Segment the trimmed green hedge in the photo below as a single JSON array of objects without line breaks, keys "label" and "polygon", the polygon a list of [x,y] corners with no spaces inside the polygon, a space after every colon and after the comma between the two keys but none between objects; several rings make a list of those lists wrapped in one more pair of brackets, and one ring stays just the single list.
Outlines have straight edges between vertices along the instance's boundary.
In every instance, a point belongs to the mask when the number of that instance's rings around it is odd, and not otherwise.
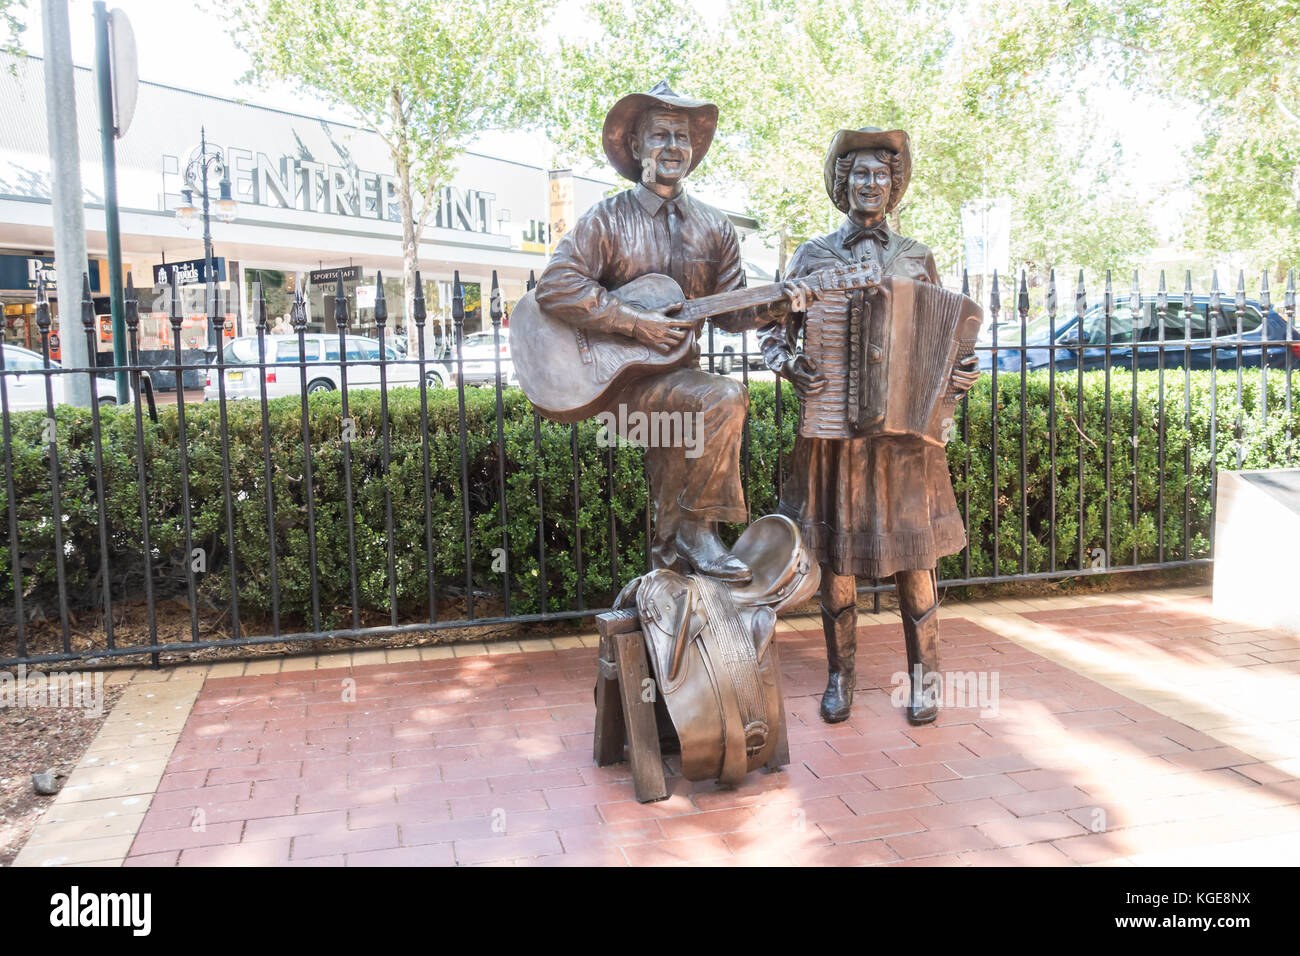
[{"label": "trimmed green hedge", "polygon": [[[538,546],[538,477],[544,498],[547,611],[579,608],[578,538],[582,542],[581,606],[606,607],[619,585],[645,565],[646,487],[640,450],[600,448],[594,421],[577,427],[579,509],[575,517],[571,427],[542,422],[537,454],[530,407],[517,388],[503,392],[511,613],[543,611]],[[317,555],[324,626],[347,625],[351,607],[343,477],[344,448],[350,448],[360,604],[365,610],[387,612],[389,598],[384,513],[384,485],[392,491],[398,615],[427,615],[427,573],[418,389],[389,392],[393,462],[386,482],[381,468],[380,395],[372,391],[352,394],[353,441],[344,443],[339,393],[316,394],[309,401]],[[1157,376],[1138,374],[1136,431],[1132,428],[1131,373],[1112,371],[1110,442],[1106,442],[1104,373],[1084,374],[1082,418],[1076,408],[1076,373],[1056,376],[1056,568],[1076,567],[1081,543],[1088,564],[1105,544],[1105,512],[1109,502],[1111,564],[1157,561]],[[1184,426],[1184,379],[1181,370],[1166,372],[1164,555],[1167,560],[1208,555],[1210,373],[1192,372],[1190,430]],[[229,402],[227,421],[241,613],[267,613],[271,608],[260,403]],[[300,399],[287,397],[269,403],[281,613],[308,621],[311,607]],[[67,591],[73,607],[96,604],[100,556],[90,411],[61,406],[56,414]],[[494,390],[485,388],[466,392],[470,555],[477,616],[502,612],[502,567]],[[11,415],[23,582],[26,605],[51,615],[57,608],[50,474],[43,412]],[[442,618],[461,616],[466,584],[457,401],[454,390],[428,393],[435,580]],[[216,608],[228,604],[230,583],[222,481],[219,407],[213,402],[186,406],[194,546],[205,549],[207,570],[199,578],[200,596]],[[102,415],[110,555],[115,600],[142,595],[144,568],[133,410],[108,408]],[[1246,370],[1240,409],[1232,372],[1217,375],[1218,468],[1246,468],[1287,465],[1285,372],[1269,372],[1267,417],[1259,412],[1260,372]],[[186,571],[176,408],[168,405],[156,425],[144,419],[145,465],[156,594],[184,594]],[[966,446],[960,438],[948,447],[959,502],[970,492],[970,576],[994,574],[992,552],[990,379],[986,375],[969,395],[970,473],[965,476]],[[1025,571],[1049,571],[1050,466],[1047,373],[1032,373],[1026,380],[1026,490],[1029,506]],[[999,574],[1021,572],[1020,378],[999,377],[998,425]],[[776,432],[772,383],[750,384],[750,508],[754,516],[776,510],[775,463],[794,444],[794,395],[786,385],[783,428]],[[7,513],[0,527],[0,612],[13,621]],[[967,556],[961,553],[943,561],[944,578],[965,577]],[[1137,523],[1132,519],[1133,434],[1137,434]],[[617,574],[611,566],[610,509],[618,531]],[[1183,537],[1184,487],[1190,493],[1190,541]],[[1080,541],[1078,464],[1083,463],[1083,533]],[[1111,493],[1105,490],[1105,448],[1110,447]],[[1290,426],[1300,438],[1299,401]],[[1190,481],[1184,470],[1184,447],[1190,448]],[[0,482],[0,512],[8,506]]]}]

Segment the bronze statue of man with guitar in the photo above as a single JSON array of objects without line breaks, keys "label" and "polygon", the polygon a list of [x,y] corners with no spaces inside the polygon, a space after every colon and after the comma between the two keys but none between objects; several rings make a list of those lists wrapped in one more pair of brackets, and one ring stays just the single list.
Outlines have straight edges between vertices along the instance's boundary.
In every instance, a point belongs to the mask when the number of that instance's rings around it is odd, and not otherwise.
[{"label": "bronze statue of man with guitar", "polygon": [[539,412],[556,421],[572,422],[624,407],[623,421],[636,412],[694,415],[703,431],[703,453],[689,458],[684,447],[648,447],[645,454],[654,508],[653,567],[702,574],[730,582],[749,582],[752,570],[724,546],[716,532],[716,522],[743,522],[747,517],[739,469],[739,451],[748,402],[747,390],[738,381],[700,369],[697,339],[704,320],[711,316],[723,330],[742,331],[782,319],[793,303],[801,307],[816,296],[818,283],[785,283],[747,289],[736,230],[724,213],[687,194],[681,183],[705,156],[717,128],[716,105],[678,95],[662,82],[649,92],[626,95],[610,109],[603,127],[603,147],[614,168],[637,185],[595,204],[564,236],[533,291],[518,304],[512,318],[512,349],[519,382]]}]

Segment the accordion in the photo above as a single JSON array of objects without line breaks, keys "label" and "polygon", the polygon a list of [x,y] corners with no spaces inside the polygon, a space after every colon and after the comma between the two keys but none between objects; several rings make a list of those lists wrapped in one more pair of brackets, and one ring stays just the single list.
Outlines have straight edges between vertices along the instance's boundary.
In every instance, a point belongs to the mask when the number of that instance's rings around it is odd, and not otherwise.
[{"label": "accordion", "polygon": [[911,435],[941,447],[952,435],[953,414],[960,394],[950,382],[954,366],[974,354],[974,345],[983,320],[982,308],[971,298],[928,283],[891,275],[871,290],[829,292],[807,308],[803,352],[815,361],[827,384],[820,392],[802,398],[800,434],[807,437],[840,439],[880,435]]}]

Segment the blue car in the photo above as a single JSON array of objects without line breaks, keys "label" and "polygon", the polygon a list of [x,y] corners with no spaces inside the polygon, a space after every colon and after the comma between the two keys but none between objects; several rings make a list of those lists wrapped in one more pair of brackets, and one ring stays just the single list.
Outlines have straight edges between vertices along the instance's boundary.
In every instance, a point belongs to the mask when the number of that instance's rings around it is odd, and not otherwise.
[{"label": "blue car", "polygon": [[[1110,368],[1122,370],[1133,369],[1135,350],[1138,369],[1157,369],[1163,350],[1165,368],[1238,368],[1238,351],[1242,367],[1286,367],[1289,348],[1292,367],[1300,369],[1300,331],[1293,330],[1289,347],[1286,320],[1271,308],[1265,321],[1260,303],[1248,299],[1239,330],[1235,303],[1227,296],[1221,302],[1213,343],[1210,336],[1210,296],[1196,295],[1188,324],[1181,297],[1170,297],[1163,325],[1163,349],[1160,318],[1154,295],[1141,297],[1142,308],[1134,322],[1126,297],[1118,297],[1110,322]],[[976,346],[981,370],[991,370],[996,356],[998,372],[1047,369],[1053,363],[1058,370],[1077,370],[1081,355],[1084,370],[1100,369],[1106,366],[1106,318],[1100,304],[1089,309],[1083,319],[1082,344],[1076,314],[1058,315],[1055,325],[1055,348],[1051,348],[1050,322],[1044,314],[1027,325],[1023,360],[1019,326],[998,326],[996,351],[987,333]]]}]

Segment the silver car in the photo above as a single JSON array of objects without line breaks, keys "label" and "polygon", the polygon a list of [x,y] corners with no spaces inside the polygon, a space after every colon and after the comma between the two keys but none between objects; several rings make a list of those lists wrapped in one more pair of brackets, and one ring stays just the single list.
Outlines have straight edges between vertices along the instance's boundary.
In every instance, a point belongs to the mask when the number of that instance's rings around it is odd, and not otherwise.
[{"label": "silver car", "polygon": [[[495,384],[498,353],[500,360],[500,372],[503,385],[517,384],[513,363],[510,356],[509,328],[500,328],[500,343],[498,347],[492,331],[472,333],[464,336],[461,353],[464,383],[468,385],[483,384]],[[457,353],[453,345],[443,359],[449,378],[448,384],[454,384],[459,369]]]},{"label": "silver car", "polygon": [[[223,354],[226,399],[260,398],[261,380],[265,378],[267,398],[301,394],[303,386],[301,367],[305,361],[307,394],[340,389],[344,377],[339,354],[339,336],[335,333],[311,333],[304,336],[301,352],[297,334],[269,335],[265,336],[266,368],[259,368],[258,339],[254,336],[237,337],[227,345]],[[349,389],[371,389],[380,387],[380,348],[377,340],[359,336],[346,336],[346,376]],[[419,369],[414,362],[401,361],[397,351],[389,344],[385,349],[387,360],[385,374],[389,386],[413,386],[419,383]],[[217,366],[209,366],[204,395],[207,400],[218,400]]]},{"label": "silver car", "polygon": [[[751,368],[764,368],[764,361],[755,330],[747,330],[742,333],[725,331],[715,326],[713,330],[712,350],[715,373],[727,375],[738,369],[746,358]],[[708,354],[710,350],[709,331],[707,325],[699,337],[699,343],[702,353],[702,366],[708,370]]]},{"label": "silver car", "polygon": [[[6,344],[0,347],[3,351],[5,374],[6,407],[11,411],[22,411],[47,408],[45,387],[44,362],[40,354],[18,346]],[[99,406],[116,405],[116,385],[111,375],[97,375],[97,396]],[[50,375],[54,405],[66,404],[65,374]],[[51,359],[50,365],[52,369],[60,369],[62,364]],[[128,387],[130,399],[134,401],[134,391]]]}]

